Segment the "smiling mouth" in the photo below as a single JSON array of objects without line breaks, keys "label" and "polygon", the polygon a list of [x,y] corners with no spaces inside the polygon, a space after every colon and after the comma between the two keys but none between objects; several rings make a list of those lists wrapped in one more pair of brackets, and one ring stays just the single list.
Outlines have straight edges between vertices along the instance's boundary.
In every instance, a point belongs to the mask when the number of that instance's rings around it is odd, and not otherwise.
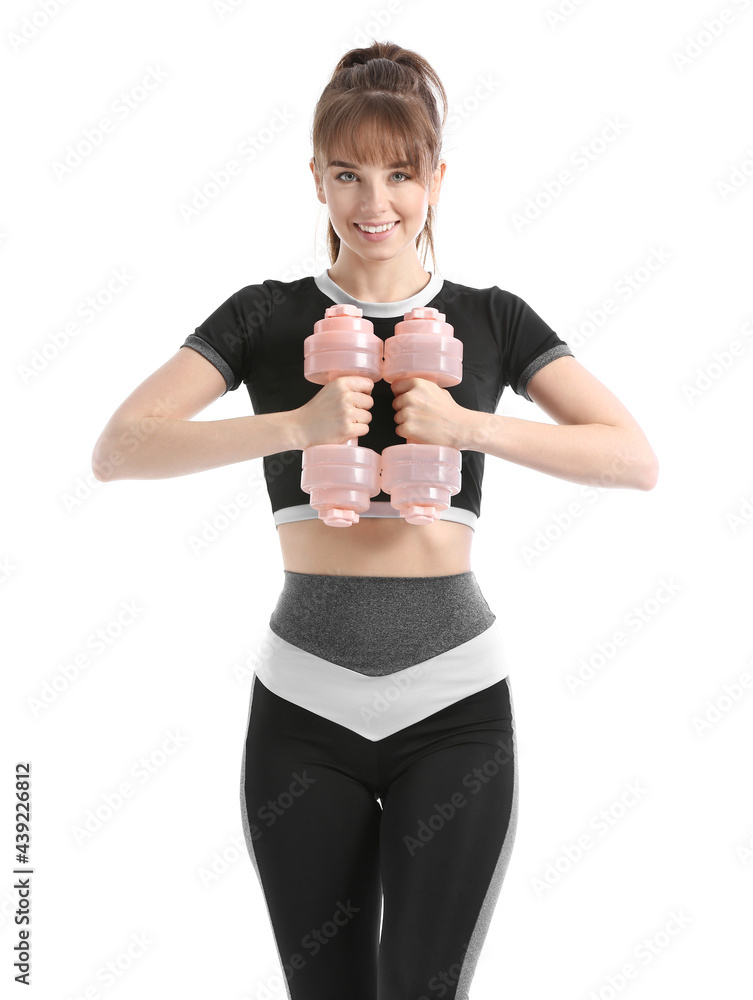
[{"label": "smiling mouth", "polygon": [[[393,221],[395,222],[381,224],[378,226],[365,227],[358,223],[354,223],[356,227],[363,232],[369,233],[371,229],[375,229],[381,232],[385,232],[395,228],[399,221]],[[382,229],[381,226],[388,226],[388,229]]]}]

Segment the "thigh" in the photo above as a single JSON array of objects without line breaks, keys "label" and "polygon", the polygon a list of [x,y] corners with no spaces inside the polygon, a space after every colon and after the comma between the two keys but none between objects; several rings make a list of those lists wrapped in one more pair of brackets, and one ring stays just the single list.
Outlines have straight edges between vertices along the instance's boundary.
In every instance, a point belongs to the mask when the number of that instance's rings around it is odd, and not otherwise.
[{"label": "thigh", "polygon": [[376,1000],[376,968],[381,900],[378,848],[381,811],[374,794],[357,777],[348,740],[354,737],[342,728],[274,694],[255,676],[244,754],[241,801],[247,845],[265,898],[281,962],[292,1000],[341,1000],[345,997]]},{"label": "thigh", "polygon": [[424,1000],[442,995],[447,1000],[465,1000],[507,867],[517,824],[517,773],[514,726],[508,678],[456,704],[399,734],[411,751],[406,759],[401,759],[384,797],[381,836],[381,862],[384,898],[384,915],[379,957],[379,1000],[392,1000],[396,997]]}]

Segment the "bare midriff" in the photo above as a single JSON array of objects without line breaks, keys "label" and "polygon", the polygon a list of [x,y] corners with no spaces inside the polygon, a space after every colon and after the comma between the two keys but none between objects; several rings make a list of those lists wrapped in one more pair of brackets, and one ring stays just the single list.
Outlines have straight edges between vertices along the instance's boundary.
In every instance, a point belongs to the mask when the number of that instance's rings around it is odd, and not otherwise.
[{"label": "bare midriff", "polygon": [[355,576],[436,576],[457,574],[471,571],[471,548],[474,532],[470,526],[460,522],[436,520],[431,524],[412,525],[400,517],[361,517],[358,523],[345,527],[331,527],[318,518],[281,523],[277,528],[285,570],[299,573]]}]

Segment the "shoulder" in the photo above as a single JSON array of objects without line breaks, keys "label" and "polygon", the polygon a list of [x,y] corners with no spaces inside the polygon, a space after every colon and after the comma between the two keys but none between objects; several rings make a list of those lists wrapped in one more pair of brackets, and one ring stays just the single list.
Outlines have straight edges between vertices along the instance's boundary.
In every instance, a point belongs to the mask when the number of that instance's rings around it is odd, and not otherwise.
[{"label": "shoulder", "polygon": [[483,287],[472,286],[462,283],[453,281],[447,278],[443,278],[443,284],[438,296],[442,297],[446,296],[451,297],[457,296],[486,297],[499,290],[497,286]]},{"label": "shoulder", "polygon": [[316,302],[316,287],[312,278],[303,277],[287,281],[276,279],[265,279],[257,283],[250,283],[238,289],[227,299],[227,305],[234,307],[247,318],[254,318],[256,325],[265,319],[269,320],[276,311],[282,311],[286,305],[300,310]]},{"label": "shoulder", "polygon": [[437,296],[441,301],[449,303],[459,302],[466,306],[473,305],[508,309],[521,301],[515,294],[496,285],[482,287],[472,286],[447,279],[444,279],[442,288]]},{"label": "shoulder", "polygon": [[289,280],[273,279],[266,279],[260,283],[246,286],[237,293],[244,299],[252,302],[262,297],[272,308],[280,308],[286,305],[299,309],[311,305],[320,306],[321,294],[318,290],[313,276],[305,276]]}]

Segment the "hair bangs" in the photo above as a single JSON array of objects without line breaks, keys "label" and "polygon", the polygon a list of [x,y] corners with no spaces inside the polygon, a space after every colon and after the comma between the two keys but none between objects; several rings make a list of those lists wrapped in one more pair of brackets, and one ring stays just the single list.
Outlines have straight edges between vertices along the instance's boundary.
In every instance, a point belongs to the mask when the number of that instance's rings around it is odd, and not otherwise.
[{"label": "hair bangs", "polygon": [[429,184],[433,166],[430,160],[429,144],[426,137],[416,133],[415,116],[410,117],[403,101],[391,99],[391,95],[359,92],[352,92],[355,100],[341,104],[328,132],[330,144],[325,156],[325,164],[334,159],[373,166],[390,165],[399,163],[408,165],[425,186]]}]

